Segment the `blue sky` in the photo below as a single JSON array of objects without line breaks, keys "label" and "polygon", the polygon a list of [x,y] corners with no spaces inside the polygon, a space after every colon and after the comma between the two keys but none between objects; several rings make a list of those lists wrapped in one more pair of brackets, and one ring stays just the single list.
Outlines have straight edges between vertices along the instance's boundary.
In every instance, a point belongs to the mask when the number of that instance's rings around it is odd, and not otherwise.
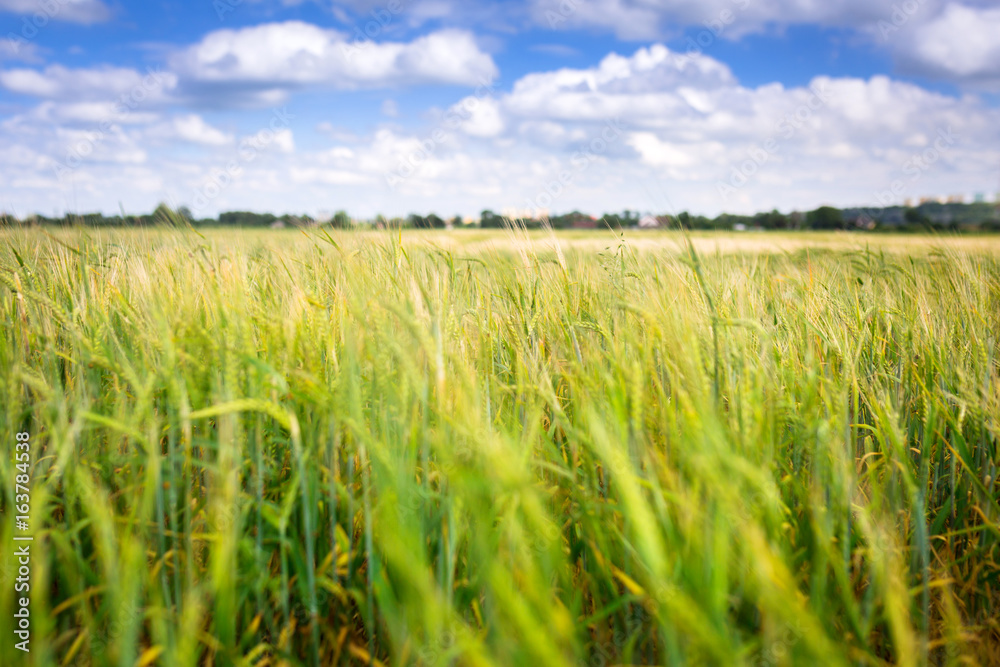
[{"label": "blue sky", "polygon": [[148,212],[160,201],[191,207],[198,216],[243,209],[324,216],[343,208],[358,217],[435,212],[443,216],[510,209],[719,213],[898,203],[926,196],[996,194],[1000,180],[1000,5],[988,0],[507,0],[477,3],[454,0],[213,0],[131,3],[112,0],[0,0],[0,210],[18,214]]}]

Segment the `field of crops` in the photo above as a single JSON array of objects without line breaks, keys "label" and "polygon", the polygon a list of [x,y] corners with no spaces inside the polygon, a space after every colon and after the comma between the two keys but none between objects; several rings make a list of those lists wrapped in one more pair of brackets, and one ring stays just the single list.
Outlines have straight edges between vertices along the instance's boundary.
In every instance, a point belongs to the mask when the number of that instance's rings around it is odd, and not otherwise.
[{"label": "field of crops", "polygon": [[[674,233],[614,234],[441,233],[199,232],[187,231],[0,231],[0,432],[8,448],[0,459],[0,665],[570,665],[996,665],[1000,656],[1000,240],[798,234],[684,237]],[[30,433],[31,654],[15,650],[15,481],[14,434]]]}]

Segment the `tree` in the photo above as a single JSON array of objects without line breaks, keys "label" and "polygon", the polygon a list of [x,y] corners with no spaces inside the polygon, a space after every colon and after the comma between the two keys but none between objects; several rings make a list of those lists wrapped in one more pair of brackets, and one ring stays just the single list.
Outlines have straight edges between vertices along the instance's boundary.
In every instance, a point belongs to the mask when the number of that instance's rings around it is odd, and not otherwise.
[{"label": "tree", "polygon": [[161,223],[173,222],[176,214],[170,208],[167,204],[161,202],[156,208],[153,213],[152,216],[155,222]]},{"label": "tree", "polygon": [[790,222],[786,216],[780,213],[777,209],[773,209],[770,213],[759,213],[754,216],[754,225],[767,229],[784,229],[790,226]]},{"label": "tree", "polygon": [[927,224],[929,220],[919,209],[910,207],[905,210],[904,219],[908,224],[922,225]]},{"label": "tree", "polygon": [[219,220],[220,224],[244,227],[254,227],[269,226],[279,218],[272,214],[258,214],[253,212],[241,211],[225,212],[219,215]]},{"label": "tree", "polygon": [[503,226],[503,220],[501,216],[497,216],[492,210],[487,209],[481,212],[480,227],[487,228],[498,228]]},{"label": "tree", "polygon": [[331,226],[340,229],[344,229],[351,226],[351,220],[349,215],[344,210],[338,210],[331,220]]},{"label": "tree", "polygon": [[828,206],[822,206],[815,210],[808,212],[806,216],[806,220],[807,226],[813,229],[844,229],[844,222],[842,212],[836,208]]}]

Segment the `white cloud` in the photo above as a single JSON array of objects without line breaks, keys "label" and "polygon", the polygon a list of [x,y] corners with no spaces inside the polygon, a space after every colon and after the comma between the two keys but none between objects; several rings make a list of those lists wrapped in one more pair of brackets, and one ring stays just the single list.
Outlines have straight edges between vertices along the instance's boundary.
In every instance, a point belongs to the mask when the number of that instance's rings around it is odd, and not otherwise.
[{"label": "white cloud", "polygon": [[718,142],[704,143],[694,147],[689,144],[676,144],[659,138],[654,132],[634,132],[629,134],[625,141],[638,152],[643,162],[654,167],[690,167],[696,165],[699,157],[703,158],[707,155],[719,155],[724,154],[725,150],[724,146]]},{"label": "white cloud", "polygon": [[874,46],[889,49],[905,72],[924,75],[972,87],[1000,90],[1000,9],[995,0],[909,0],[732,0],[527,0],[529,16],[538,25],[555,30],[602,29],[622,39],[645,40],[680,37],[687,30],[685,51],[710,53],[717,40],[735,40],[754,33],[773,33],[789,26],[804,25],[850,29],[870,39]]},{"label": "white cloud", "polygon": [[[88,24],[98,23],[110,19],[112,14],[109,8],[99,0],[49,0],[42,2],[35,0],[0,0],[0,11],[24,15],[30,18],[21,26],[18,26],[18,33],[31,32],[31,28],[42,29],[52,20]],[[33,35],[23,34],[30,39]]]},{"label": "white cloud", "polygon": [[[708,213],[816,207],[820,202],[868,206],[897,180],[903,183],[904,197],[988,187],[988,165],[1000,157],[1000,113],[971,97],[954,98],[882,76],[867,79],[816,77],[808,87],[743,86],[724,65],[707,57],[686,59],[657,44],[628,56],[610,55],[593,68],[534,73],[514,82],[511,92],[478,100],[481,117],[469,115],[466,97],[447,112],[465,112],[466,124],[457,124],[455,133],[402,134],[385,128],[341,155],[322,157],[325,168],[370,175],[372,179],[357,191],[359,206],[370,207],[369,198],[387,208],[397,202],[414,211],[440,208],[442,200],[471,207],[527,206],[531,201],[558,211],[579,208],[598,212],[629,207],[662,211],[685,208]],[[942,133],[955,135],[938,157],[912,179],[913,159],[921,159]],[[741,168],[751,174],[728,194],[719,190]],[[388,194],[377,194],[379,177],[392,185]]]},{"label": "white cloud", "polygon": [[[118,99],[129,107],[182,104],[225,108],[276,106],[285,103],[290,92],[307,87],[331,89],[377,88],[431,84],[479,85],[492,80],[499,73],[491,57],[480,49],[471,33],[457,30],[443,30],[425,35],[410,42],[348,42],[343,34],[298,21],[291,21],[235,30],[220,30],[207,34],[200,42],[169,54],[167,71],[149,68],[145,72],[119,67],[70,68],[55,64],[43,69],[13,68],[0,71],[0,86],[14,93],[54,100],[99,102]],[[18,52],[25,56],[32,55],[29,46],[18,43]]]},{"label": "white cloud", "polygon": [[[540,25],[558,30],[587,27],[605,28],[623,39],[655,39],[674,34],[687,27],[698,27],[711,31],[713,37],[733,38],[748,34],[766,31],[775,27],[799,24],[861,28],[891,15],[895,0],[766,0],[529,0],[529,10],[534,21]],[[914,0],[925,6],[938,6],[944,0]]]},{"label": "white cloud", "polygon": [[289,21],[233,30],[221,30],[208,34],[198,43],[175,55],[172,60],[173,69],[185,79],[197,82],[215,82],[279,88],[318,85],[341,89],[432,83],[475,85],[496,76],[497,69],[491,57],[479,49],[471,32],[456,30],[444,30],[428,34],[408,43],[390,42],[353,42],[341,33],[298,21]]},{"label": "white cloud", "polygon": [[[707,104],[734,101],[722,98],[735,88],[735,80],[729,68],[708,57],[690,59],[671,51],[662,45],[639,49],[631,58],[610,53],[596,67],[588,69],[562,69],[551,72],[529,74],[515,82],[511,93],[503,98],[504,107],[512,114],[534,118],[599,121],[623,114],[636,118],[645,118],[644,124],[661,125],[673,115],[679,113],[701,117]],[[700,96],[699,104],[693,105],[688,100]]]},{"label": "white cloud", "polygon": [[241,146],[249,146],[256,150],[273,151],[289,154],[295,152],[294,136],[292,130],[287,128],[273,129],[264,128],[253,134],[241,138]]},{"label": "white cloud", "polygon": [[[99,96],[78,94],[73,79],[92,76],[105,93],[126,89],[138,73],[44,70],[38,76],[0,74],[0,81],[46,98],[37,108],[0,122],[0,154],[14,157],[0,165],[0,208],[13,199],[20,208],[51,212],[51,202],[62,192],[74,210],[115,210],[123,192],[128,210],[150,210],[159,199],[191,204],[205,189],[206,173],[219,173],[234,159],[241,168],[200,213],[249,208],[280,213],[342,208],[361,216],[436,210],[440,215],[541,202],[557,212],[576,208],[596,213],[626,208],[711,213],[816,207],[819,203],[873,204],[876,194],[903,178],[906,196],[984,190],[992,186],[1000,155],[1000,113],[971,96],[953,97],[883,76],[866,79],[818,77],[808,86],[744,86],[725,65],[707,56],[691,59],[654,44],[628,55],[611,54],[592,67],[531,73],[514,82],[509,91],[459,99],[428,111],[424,128],[344,126],[340,116],[294,120],[257,132],[231,135],[187,111],[172,117],[159,108],[118,121],[70,178],[52,182],[52,163],[93,136],[93,124],[107,108]],[[906,170],[941,143],[941,132],[956,135],[913,181]],[[752,171],[745,184],[723,197],[718,187],[741,168]],[[257,149],[254,160],[242,161],[240,147],[250,140]],[[198,156],[169,137],[205,147]],[[128,179],[138,179],[144,189],[134,195]],[[442,124],[451,114],[462,122]],[[266,78],[257,85],[279,85]]]},{"label": "white cloud", "polygon": [[59,65],[52,65],[40,71],[29,69],[11,69],[0,72],[0,85],[15,93],[55,100],[92,101],[108,101],[115,99],[129,107],[165,100],[177,85],[177,77],[172,73],[150,68],[143,72],[128,68],[107,67],[88,69],[72,69]]},{"label": "white cloud", "polygon": [[132,110],[113,102],[61,102],[45,101],[27,113],[40,121],[63,124],[83,124],[97,126],[103,123],[109,123],[125,125],[138,125],[151,123],[160,117],[157,113],[141,111],[137,109]]},{"label": "white cloud", "polygon": [[11,33],[5,38],[0,39],[0,61],[20,61],[28,63],[37,63],[42,61],[41,50],[37,44],[20,37],[13,33]]},{"label": "white cloud", "polygon": [[195,144],[207,146],[226,146],[233,142],[234,136],[209,125],[202,117],[196,114],[185,114],[171,119],[150,129],[147,134],[151,137],[162,139],[176,139]]},{"label": "white cloud", "polygon": [[[896,53],[906,67],[921,73],[967,84],[984,84],[995,89],[1000,87],[1000,7],[980,8],[950,3],[943,11],[932,19],[914,27],[912,35],[901,36],[893,42]],[[889,36],[896,37],[891,31]]]},{"label": "white cloud", "polygon": [[499,105],[496,100],[491,97],[484,97],[468,96],[448,110],[454,118],[460,119],[459,128],[468,135],[478,137],[495,137],[503,132],[505,125]]}]

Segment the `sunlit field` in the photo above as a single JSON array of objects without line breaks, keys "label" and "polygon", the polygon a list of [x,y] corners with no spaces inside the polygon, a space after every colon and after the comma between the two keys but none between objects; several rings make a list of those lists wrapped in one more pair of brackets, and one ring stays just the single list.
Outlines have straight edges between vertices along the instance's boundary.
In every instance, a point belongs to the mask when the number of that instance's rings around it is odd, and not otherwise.
[{"label": "sunlit field", "polygon": [[147,231],[0,231],[0,291],[4,313],[0,343],[0,423],[10,454],[1,456],[0,627],[10,628],[16,607],[14,434],[30,433],[32,651],[24,656],[4,629],[0,665],[515,665],[1000,665],[1000,240],[994,238],[828,234],[697,234],[594,231],[553,234],[476,230],[445,232],[204,231],[163,229]]}]

